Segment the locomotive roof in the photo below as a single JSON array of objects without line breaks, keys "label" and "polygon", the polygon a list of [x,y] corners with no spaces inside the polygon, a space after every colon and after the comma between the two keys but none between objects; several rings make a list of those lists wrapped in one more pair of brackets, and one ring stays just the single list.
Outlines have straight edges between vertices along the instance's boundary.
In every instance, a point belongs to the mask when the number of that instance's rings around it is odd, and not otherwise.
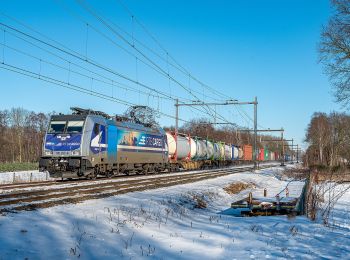
[{"label": "locomotive roof", "polygon": [[78,115],[74,114],[66,115],[60,114],[58,115],[53,115],[51,116],[51,120],[55,121],[59,121],[76,120],[85,120],[87,116],[85,115]]},{"label": "locomotive roof", "polygon": [[122,127],[130,129],[143,131],[160,133],[165,134],[165,131],[161,128],[160,127],[154,128],[147,127],[141,124],[139,124],[131,122],[118,122],[114,120],[108,120],[108,122],[116,125]]},{"label": "locomotive roof", "polygon": [[56,121],[84,120],[88,117],[99,118],[106,121],[107,124],[111,124],[116,125],[120,127],[126,128],[134,130],[144,131],[148,132],[159,133],[165,134],[165,132],[161,127],[153,128],[147,127],[141,124],[139,124],[131,122],[123,121],[125,122],[119,122],[115,120],[110,119],[106,119],[106,118],[100,115],[96,115],[90,114],[89,115],[85,114],[72,114],[66,115],[61,114],[57,115],[53,115],[51,116],[51,120]]}]

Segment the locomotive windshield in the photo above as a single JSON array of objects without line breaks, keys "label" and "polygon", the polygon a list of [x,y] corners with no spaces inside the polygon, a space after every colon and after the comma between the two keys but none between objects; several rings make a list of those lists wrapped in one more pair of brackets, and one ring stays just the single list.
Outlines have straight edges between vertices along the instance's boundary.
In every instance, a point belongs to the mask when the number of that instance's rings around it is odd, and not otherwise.
[{"label": "locomotive windshield", "polygon": [[48,132],[49,133],[82,133],[84,122],[85,121],[52,121],[50,122],[50,126]]},{"label": "locomotive windshield", "polygon": [[68,123],[66,132],[69,133],[82,133],[84,122],[85,121],[69,121]]},{"label": "locomotive windshield", "polygon": [[51,121],[49,129],[49,131],[47,132],[52,133],[63,133],[65,129],[66,125],[66,121]]}]

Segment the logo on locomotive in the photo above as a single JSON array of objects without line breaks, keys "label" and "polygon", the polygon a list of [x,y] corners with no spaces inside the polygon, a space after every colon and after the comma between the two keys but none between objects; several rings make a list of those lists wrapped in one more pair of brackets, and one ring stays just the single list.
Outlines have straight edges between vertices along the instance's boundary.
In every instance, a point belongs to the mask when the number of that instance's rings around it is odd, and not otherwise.
[{"label": "logo on locomotive", "polygon": [[92,132],[91,139],[90,147],[91,151],[95,154],[102,152],[105,152],[107,149],[106,127],[107,126],[97,124],[96,123]]},{"label": "logo on locomotive", "polygon": [[117,144],[123,146],[134,146],[138,147],[159,148],[164,148],[165,146],[165,140],[161,136],[142,133],[142,132],[131,131],[127,131],[119,130],[117,136]]},{"label": "logo on locomotive", "polygon": [[81,140],[81,134],[47,134],[46,136],[45,149],[53,151],[70,151],[75,150],[80,148]]}]

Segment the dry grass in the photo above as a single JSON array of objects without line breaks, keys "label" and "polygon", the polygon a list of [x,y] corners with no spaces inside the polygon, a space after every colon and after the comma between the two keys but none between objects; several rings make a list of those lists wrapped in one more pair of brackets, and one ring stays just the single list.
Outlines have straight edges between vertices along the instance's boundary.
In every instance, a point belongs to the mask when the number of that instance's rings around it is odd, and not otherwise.
[{"label": "dry grass", "polygon": [[203,197],[196,195],[195,196],[194,194],[193,199],[195,203],[195,208],[197,208],[202,209],[207,208],[207,203],[204,199]]},{"label": "dry grass", "polygon": [[310,173],[310,170],[307,168],[293,168],[291,169],[287,169],[283,172],[284,176],[289,177],[287,178],[292,178],[296,180],[303,180],[309,177]]},{"label": "dry grass", "polygon": [[235,182],[223,188],[228,194],[237,194],[246,189],[251,188],[255,188],[256,186],[252,183]]},{"label": "dry grass", "polygon": [[37,170],[38,168],[38,163],[32,163],[28,162],[28,163],[25,162],[21,163],[17,162],[15,163],[0,163],[0,173],[3,172],[7,172],[22,171],[33,170]]}]

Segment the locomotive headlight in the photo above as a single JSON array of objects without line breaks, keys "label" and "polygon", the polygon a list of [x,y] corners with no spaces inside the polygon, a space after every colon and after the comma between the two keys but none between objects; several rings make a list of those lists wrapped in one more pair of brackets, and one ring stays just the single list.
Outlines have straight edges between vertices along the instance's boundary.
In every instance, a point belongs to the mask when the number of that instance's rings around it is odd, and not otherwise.
[{"label": "locomotive headlight", "polygon": [[53,155],[53,151],[46,150],[45,152],[46,153],[44,154],[48,156]]},{"label": "locomotive headlight", "polygon": [[72,155],[77,155],[75,156],[80,155],[80,151],[78,150],[74,150],[76,151],[72,151]]}]

